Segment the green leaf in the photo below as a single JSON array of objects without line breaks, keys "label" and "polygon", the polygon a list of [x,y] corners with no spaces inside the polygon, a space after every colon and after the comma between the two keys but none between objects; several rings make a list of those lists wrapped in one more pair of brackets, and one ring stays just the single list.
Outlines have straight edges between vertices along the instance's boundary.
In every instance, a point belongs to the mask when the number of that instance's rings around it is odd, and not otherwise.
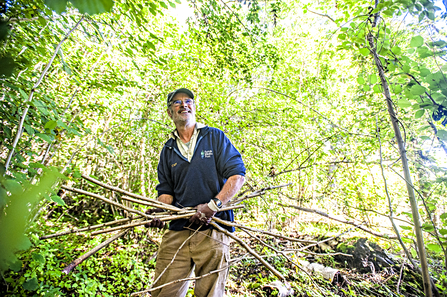
[{"label": "green leaf", "polygon": [[40,264],[44,264],[45,263],[45,259],[44,258],[41,254],[37,253],[33,253],[32,256],[32,258],[36,261],[42,263]]},{"label": "green leaf", "polygon": [[432,251],[438,253],[442,252],[442,247],[440,245],[436,244],[427,244],[427,249]]},{"label": "green leaf", "polygon": [[38,287],[38,283],[36,277],[29,279],[24,283],[23,284],[23,288],[26,290],[31,291],[35,291]]},{"label": "green leaf", "polygon": [[409,226],[401,225],[399,227],[404,230],[413,230],[413,227]]},{"label": "green leaf", "polygon": [[410,72],[411,68],[409,65],[405,64],[402,66],[402,68],[403,72],[408,73]]},{"label": "green leaf", "polygon": [[357,76],[357,82],[361,85],[363,85],[365,83],[365,79],[363,77],[359,76],[358,78]]},{"label": "green leaf", "polygon": [[444,213],[440,215],[440,218],[444,220],[446,220],[447,218],[447,213]]},{"label": "green leaf", "polygon": [[57,121],[51,120],[47,122],[44,127],[46,129],[52,130],[57,127]]},{"label": "green leaf", "polygon": [[377,81],[377,75],[375,74],[371,74],[370,77],[370,82],[371,84],[375,84]]},{"label": "green leaf", "polygon": [[36,137],[37,136],[47,142],[50,143],[52,142],[51,138],[47,135],[42,133],[36,133]]},{"label": "green leaf", "polygon": [[418,71],[420,71],[420,75],[423,77],[425,77],[429,75],[431,73],[429,69],[425,68],[422,68]]},{"label": "green leaf", "polygon": [[375,85],[374,85],[373,89],[374,93],[382,93],[381,85],[377,84]]},{"label": "green leaf", "polygon": [[111,0],[71,0],[72,4],[78,9],[80,13],[87,13],[91,15],[107,12],[110,12],[113,7],[115,1]]},{"label": "green leaf", "polygon": [[404,98],[400,99],[399,98],[397,105],[402,108],[406,108],[411,106],[412,105],[411,102]]},{"label": "green leaf", "polygon": [[32,136],[33,134],[34,136],[34,130],[30,125],[26,124],[24,124],[25,129],[28,134]]},{"label": "green leaf", "polygon": [[21,261],[17,259],[15,260],[17,261],[12,262],[10,265],[10,269],[14,271],[15,272],[19,272],[21,270],[22,266],[22,261]]},{"label": "green leaf", "polygon": [[393,89],[392,89],[394,94],[398,94],[402,92],[402,87],[399,85],[395,85]]},{"label": "green leaf", "polygon": [[415,114],[415,119],[416,119],[420,118],[424,115],[425,111],[424,109],[422,109],[418,110]]},{"label": "green leaf", "polygon": [[44,2],[46,6],[48,6],[50,9],[55,11],[56,13],[61,14],[65,9],[67,4],[67,0],[45,0]]},{"label": "green leaf", "polygon": [[162,1],[159,2],[160,6],[161,6],[166,9],[168,9],[168,6],[166,5],[167,4]]},{"label": "green leaf", "polygon": [[423,45],[424,41],[423,37],[419,36],[415,36],[414,38],[413,36],[410,42],[410,46],[413,47],[418,47]]},{"label": "green leaf", "polygon": [[440,229],[438,230],[440,234],[444,236],[447,235],[447,229]]},{"label": "green leaf", "polygon": [[424,231],[429,232],[433,232],[434,230],[434,228],[432,224],[430,223],[425,223],[421,226]]},{"label": "green leaf", "polygon": [[391,48],[391,51],[396,55],[402,54],[401,53],[401,48],[397,46],[395,46]]},{"label": "green leaf", "polygon": [[366,57],[367,56],[371,53],[370,52],[368,48],[363,48],[359,49],[360,54]]},{"label": "green leaf", "polygon": [[417,85],[413,85],[410,90],[411,94],[416,95],[420,95],[424,94],[426,90],[423,86],[416,84]]},{"label": "green leaf", "polygon": [[413,243],[413,242],[410,238],[406,237],[402,237],[402,241],[408,243]]},{"label": "green leaf", "polygon": [[0,71],[0,77],[10,77],[13,73],[14,70],[17,65],[17,64],[12,57],[8,56],[2,56],[4,57],[0,57],[0,66],[1,64]]},{"label": "green leaf", "polygon": [[8,179],[3,182],[5,189],[13,194],[18,194],[22,192],[22,187],[18,181],[12,179]]},{"label": "green leaf", "polygon": [[47,168],[42,164],[37,162],[33,162],[28,165],[32,168]]},{"label": "green leaf", "polygon": [[19,88],[20,89],[18,89],[22,97],[25,101],[28,99],[28,94],[27,96],[26,92]]},{"label": "green leaf", "polygon": [[63,206],[65,205],[65,202],[61,199],[62,198],[56,195],[52,195],[51,198],[51,200],[57,203],[58,205]]},{"label": "green leaf", "polygon": [[447,131],[443,130],[441,130],[439,129],[436,135],[443,141],[446,141],[447,143]]}]

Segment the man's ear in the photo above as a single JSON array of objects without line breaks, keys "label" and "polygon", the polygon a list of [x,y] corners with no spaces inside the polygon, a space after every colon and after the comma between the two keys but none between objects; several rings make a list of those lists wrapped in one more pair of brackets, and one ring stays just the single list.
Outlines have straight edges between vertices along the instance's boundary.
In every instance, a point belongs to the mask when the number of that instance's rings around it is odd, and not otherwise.
[{"label": "man's ear", "polygon": [[168,108],[167,111],[168,115],[172,120],[172,113],[170,109]]}]

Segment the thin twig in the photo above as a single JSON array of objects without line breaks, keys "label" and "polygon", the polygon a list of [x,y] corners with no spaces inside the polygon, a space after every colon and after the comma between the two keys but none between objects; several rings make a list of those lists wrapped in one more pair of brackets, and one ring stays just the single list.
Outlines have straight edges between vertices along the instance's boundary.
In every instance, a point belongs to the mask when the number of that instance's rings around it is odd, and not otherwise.
[{"label": "thin twig", "polygon": [[30,106],[28,103],[32,101],[36,89],[41,83],[53,62],[61,47],[63,42],[67,39],[70,34],[77,28],[84,18],[84,16],[82,16],[72,29],[63,37],[56,47],[54,52],[52,56],[41,74],[41,75],[37,81],[33,86],[29,94],[28,99],[24,103],[26,106],[23,112],[17,129],[17,133],[13,142],[12,147],[5,163],[5,171],[7,171],[10,165],[11,159],[13,155],[18,142],[22,134],[24,122]]},{"label": "thin twig", "polygon": [[193,232],[180,246],[174,255],[170,262],[164,269],[160,274],[154,281],[152,284],[151,289],[153,286],[153,285],[157,283],[162,276],[172,264],[180,251],[186,243],[187,242],[195,235],[196,235],[199,230],[201,226]]},{"label": "thin twig", "polygon": [[88,252],[83,255],[72,262],[62,270],[63,273],[68,274],[69,274],[71,270],[88,258],[94,254],[101,249],[105,247],[115,240],[125,235],[128,231],[129,230],[125,230],[113,236],[104,242],[100,244]]},{"label": "thin twig", "polygon": [[276,276],[280,279],[280,280],[285,281],[285,277],[271,265],[267,262],[255,251],[243,241],[235,236],[231,233],[225,229],[219,226],[216,222],[212,221],[211,220],[210,225],[211,225],[219,231],[224,233],[240,244],[243,247],[251,254],[254,256],[268,269]]},{"label": "thin twig", "polygon": [[[122,194],[131,197],[143,200],[143,201],[151,203],[151,206],[173,211],[179,211],[179,208],[176,207],[169,204],[164,203],[157,200],[148,198],[143,196],[132,193],[121,188],[109,185],[89,176],[82,174],[81,177],[93,183],[102,187]],[[120,198],[134,202],[136,202],[133,200],[128,200],[130,199],[126,197],[122,197]]]},{"label": "thin twig", "polygon": [[379,144],[379,148],[380,164],[382,176],[384,183],[385,191],[388,203],[389,211],[390,215],[389,216],[390,221],[393,227],[395,233],[399,242],[408,258],[414,267],[417,267],[415,262],[413,261],[412,257],[404,243],[401,237],[398,229],[394,221],[393,215],[393,211],[391,198],[388,190],[387,179],[386,180],[383,164],[382,151],[382,147],[377,117],[376,118],[376,131]]},{"label": "thin twig", "polygon": [[304,240],[299,239],[285,236],[271,232],[257,229],[249,227],[239,224],[232,222],[227,221],[214,217],[213,219],[220,224],[223,225],[234,227],[251,231],[256,232],[262,233],[268,235],[279,238],[294,242],[305,243],[316,243],[316,241]]},{"label": "thin twig", "polygon": [[137,216],[137,217],[126,218],[109,222],[101,224],[90,226],[83,228],[73,229],[53,234],[49,235],[46,235],[39,238],[40,240],[52,238],[61,236],[75,233],[79,233],[96,229],[112,225],[119,224],[133,220],[141,218],[141,216]]},{"label": "thin twig", "polygon": [[227,269],[236,263],[241,261],[245,258],[246,254],[241,257],[229,261],[229,264],[223,267],[200,276],[196,277],[191,277],[180,279],[175,280],[157,287],[142,291],[133,293],[129,296],[135,296],[143,294],[157,290],[169,285],[181,282],[196,280],[203,278],[204,278],[213,274],[218,273],[222,271]]},{"label": "thin twig", "polygon": [[288,205],[278,204],[281,206],[294,208],[302,211],[319,214],[320,215],[330,219],[333,220],[346,224],[352,225],[366,232],[378,237],[390,239],[397,239],[397,237],[395,236],[390,235],[386,234],[381,234],[363,227],[360,225],[358,225],[354,222],[349,221],[339,218],[337,218],[333,216],[318,210],[310,209],[297,206],[293,205]]},{"label": "thin twig", "polygon": [[93,197],[101,200],[107,203],[123,209],[129,212],[137,214],[141,216],[146,217],[151,219],[155,217],[154,216],[148,215],[142,212],[125,206],[117,202],[111,200],[99,195],[85,191],[80,189],[68,187],[69,186],[62,185],[61,188],[62,188],[69,191]]},{"label": "thin twig", "polygon": [[234,205],[238,204],[243,201],[247,199],[251,198],[265,194],[265,191],[289,186],[293,184],[294,183],[289,183],[285,184],[276,186],[272,186],[260,189],[255,191],[250,194],[246,195],[239,199],[232,201],[226,205]]}]

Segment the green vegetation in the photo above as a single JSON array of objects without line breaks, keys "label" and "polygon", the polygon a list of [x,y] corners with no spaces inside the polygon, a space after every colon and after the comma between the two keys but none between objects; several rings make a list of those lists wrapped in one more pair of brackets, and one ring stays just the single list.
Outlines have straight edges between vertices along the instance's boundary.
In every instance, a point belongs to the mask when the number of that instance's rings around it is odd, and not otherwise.
[{"label": "green vegetation", "polygon": [[[126,296],[150,287],[161,232],[138,227],[98,251],[67,274],[61,272],[67,265],[111,236],[107,234],[93,236],[88,232],[40,240],[45,235],[130,217],[130,213],[105,202],[61,189],[62,184],[94,193],[142,211],[146,207],[123,200],[123,195],[88,182],[81,175],[91,176],[106,183],[149,198],[156,198],[158,153],[173,127],[165,111],[166,93],[183,86],[197,93],[198,121],[223,130],[242,154],[248,171],[242,195],[266,188],[262,193],[243,202],[245,209],[235,210],[238,223],[255,228],[318,241],[344,233],[335,244],[319,245],[318,253],[349,253],[356,249],[358,239],[368,237],[370,247],[377,243],[397,259],[393,271],[359,272],[335,256],[294,253],[293,260],[308,258],[327,266],[339,268],[349,281],[336,286],[321,278],[308,276],[275,250],[290,247],[280,239],[264,238],[270,248],[238,229],[237,233],[282,274],[298,296],[421,296],[424,291],[422,275],[411,267],[410,257],[426,266],[441,296],[447,296],[447,174],[447,54],[446,1],[417,0],[363,1],[338,0],[330,2],[302,1],[248,1],[94,0],[87,1],[9,0],[0,6],[0,157],[0,292],[8,296],[98,296]],[[277,278],[249,255],[231,268],[227,293],[231,296],[264,296],[276,294],[276,289],[265,287]],[[246,253],[237,244],[232,246],[234,259]],[[420,216],[420,238],[416,237],[415,214]],[[427,260],[417,254],[426,248]],[[269,188],[290,183],[288,187]],[[401,240],[386,238],[400,236]]]}]

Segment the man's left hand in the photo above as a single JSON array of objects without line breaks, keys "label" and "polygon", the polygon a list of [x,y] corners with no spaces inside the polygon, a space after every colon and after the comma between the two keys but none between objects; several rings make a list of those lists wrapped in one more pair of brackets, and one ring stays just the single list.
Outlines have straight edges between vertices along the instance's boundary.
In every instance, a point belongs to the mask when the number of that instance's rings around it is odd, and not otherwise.
[{"label": "man's left hand", "polygon": [[212,218],[216,213],[216,211],[211,210],[206,202],[197,206],[197,212],[188,220],[191,222],[197,224],[204,224],[208,225],[211,222]]}]

